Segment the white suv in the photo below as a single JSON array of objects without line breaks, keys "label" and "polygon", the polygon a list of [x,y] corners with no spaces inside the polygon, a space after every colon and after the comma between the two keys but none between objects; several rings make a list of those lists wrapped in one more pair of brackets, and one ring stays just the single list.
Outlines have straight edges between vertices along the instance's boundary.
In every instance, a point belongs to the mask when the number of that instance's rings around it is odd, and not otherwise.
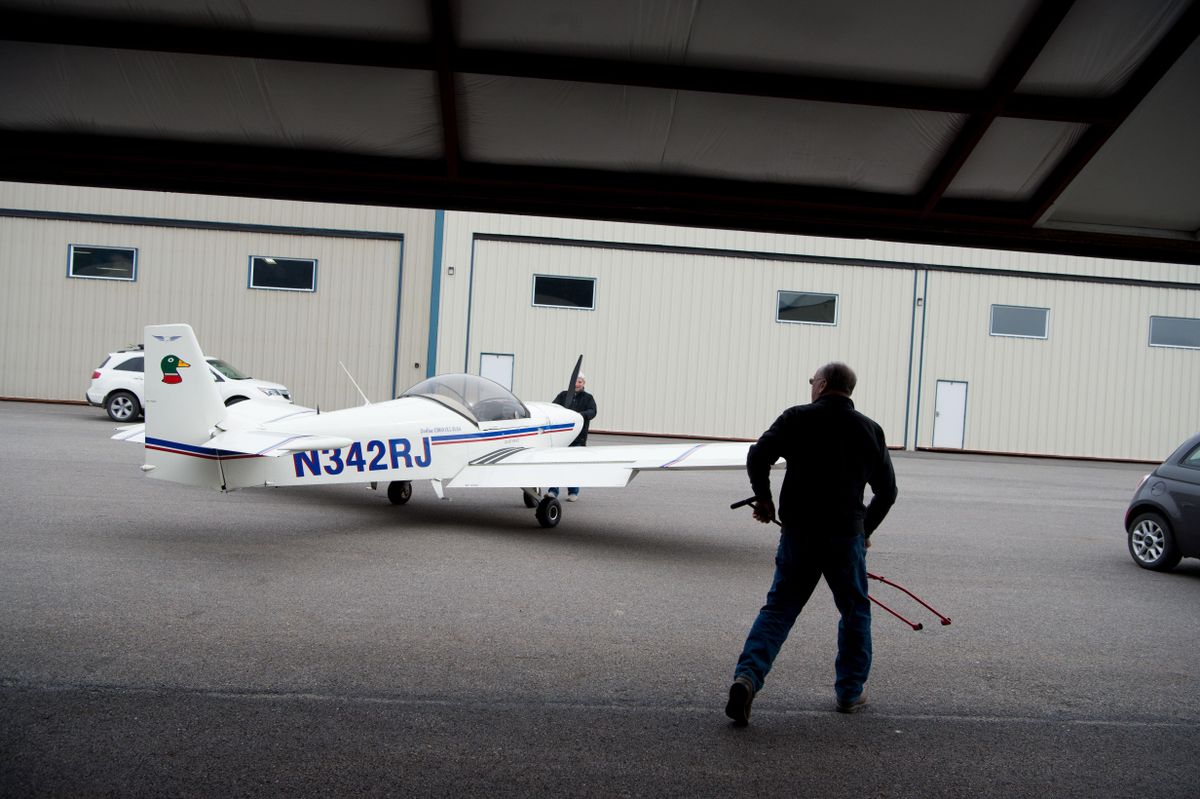
[{"label": "white suv", "polygon": [[[111,420],[118,422],[131,422],[142,412],[144,401],[144,354],[142,346],[109,353],[101,365],[92,373],[90,385],[86,392],[86,399],[90,405],[104,408]],[[274,399],[291,402],[290,392],[285,386],[248,377],[229,364],[217,358],[207,357],[207,361],[219,391],[227,406],[248,399]]]}]

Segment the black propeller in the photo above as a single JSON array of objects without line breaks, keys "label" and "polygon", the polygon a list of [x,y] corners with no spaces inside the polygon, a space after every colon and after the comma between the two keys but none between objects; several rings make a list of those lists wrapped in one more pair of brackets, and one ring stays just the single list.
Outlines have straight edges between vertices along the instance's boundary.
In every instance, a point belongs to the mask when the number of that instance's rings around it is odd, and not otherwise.
[{"label": "black propeller", "polygon": [[583,354],[580,354],[571,375],[567,390],[567,396],[568,398],[574,393],[575,389],[574,387],[580,372]]}]

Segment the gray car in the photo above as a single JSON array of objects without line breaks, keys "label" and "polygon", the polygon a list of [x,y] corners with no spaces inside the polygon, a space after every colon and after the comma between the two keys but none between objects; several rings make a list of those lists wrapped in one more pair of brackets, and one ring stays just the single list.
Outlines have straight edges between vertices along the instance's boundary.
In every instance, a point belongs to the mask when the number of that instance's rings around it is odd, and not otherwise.
[{"label": "gray car", "polygon": [[1188,439],[1169,457],[1151,473],[1144,477],[1128,507],[1125,518],[1129,551],[1135,562],[1144,568],[1161,571],[1171,570],[1184,557],[1200,557],[1200,433]]}]

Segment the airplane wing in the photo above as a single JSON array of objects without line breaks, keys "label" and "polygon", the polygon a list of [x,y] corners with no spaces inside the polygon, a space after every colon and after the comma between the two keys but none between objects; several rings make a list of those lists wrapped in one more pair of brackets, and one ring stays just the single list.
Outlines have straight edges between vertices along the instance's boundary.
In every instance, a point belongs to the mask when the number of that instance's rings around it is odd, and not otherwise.
[{"label": "airplane wing", "polygon": [[624,487],[641,471],[682,471],[745,468],[747,451],[752,442],[693,443],[554,448],[512,448],[500,449],[472,461],[447,483],[448,488],[477,487],[529,487],[553,485],[577,485],[583,487]]}]

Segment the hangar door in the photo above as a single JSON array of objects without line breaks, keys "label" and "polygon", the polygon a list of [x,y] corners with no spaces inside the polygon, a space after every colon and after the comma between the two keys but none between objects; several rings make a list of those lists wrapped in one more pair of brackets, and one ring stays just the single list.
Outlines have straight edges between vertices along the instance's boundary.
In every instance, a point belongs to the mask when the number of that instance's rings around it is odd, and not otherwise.
[{"label": "hangar door", "polygon": [[[578,354],[584,354],[582,369],[599,409],[594,428],[619,432],[757,438],[785,407],[809,400],[808,378],[816,367],[835,358],[852,364],[862,377],[854,401],[898,440],[902,434],[909,359],[913,275],[912,270],[806,262],[766,256],[665,248],[479,237],[471,266],[466,361],[472,369],[486,352],[514,355],[513,391],[524,400],[550,400],[564,388]],[[821,298],[830,311],[813,323],[796,322],[790,305],[800,296]]]}]

